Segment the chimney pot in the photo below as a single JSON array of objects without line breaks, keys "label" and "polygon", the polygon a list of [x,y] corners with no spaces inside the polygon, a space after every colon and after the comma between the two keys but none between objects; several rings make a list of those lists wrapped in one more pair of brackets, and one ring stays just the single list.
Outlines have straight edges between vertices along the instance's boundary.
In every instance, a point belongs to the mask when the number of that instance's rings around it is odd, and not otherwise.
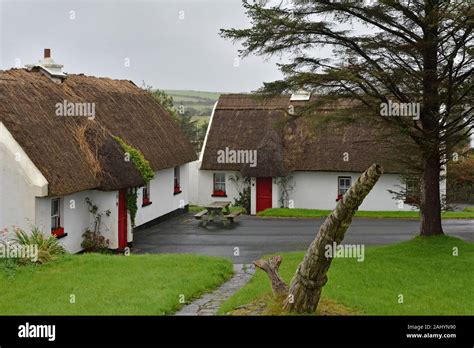
[{"label": "chimney pot", "polygon": [[51,49],[47,48],[45,48],[44,51],[44,58],[50,58],[51,56]]}]

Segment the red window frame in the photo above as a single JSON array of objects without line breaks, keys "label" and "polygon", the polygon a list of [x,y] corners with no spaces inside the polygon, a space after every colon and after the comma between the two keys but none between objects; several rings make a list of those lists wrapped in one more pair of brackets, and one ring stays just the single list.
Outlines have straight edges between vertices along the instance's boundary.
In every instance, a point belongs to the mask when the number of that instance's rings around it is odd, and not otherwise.
[{"label": "red window frame", "polygon": [[182,192],[181,190],[180,181],[180,167],[178,166],[174,168],[174,194],[178,194]]},{"label": "red window frame", "polygon": [[143,188],[142,193],[142,206],[146,206],[151,204],[152,203],[150,199],[150,182],[147,182]]}]

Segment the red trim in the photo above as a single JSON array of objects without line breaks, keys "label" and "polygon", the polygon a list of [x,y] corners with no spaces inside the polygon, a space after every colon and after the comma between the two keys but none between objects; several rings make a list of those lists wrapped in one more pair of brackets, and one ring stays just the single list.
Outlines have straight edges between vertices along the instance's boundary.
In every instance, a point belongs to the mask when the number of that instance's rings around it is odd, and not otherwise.
[{"label": "red trim", "polygon": [[127,247],[127,243],[128,231],[127,226],[128,214],[126,204],[126,199],[127,189],[123,189],[119,191],[118,214],[118,249],[123,250]]},{"label": "red trim", "polygon": [[148,205],[152,203],[153,202],[151,202],[149,197],[143,197],[142,206]]},{"label": "red trim", "polygon": [[218,191],[214,191],[212,195],[213,196],[222,196],[226,197],[227,196],[225,191],[219,190]]},{"label": "red trim", "polygon": [[63,227],[58,227],[60,228],[52,229],[51,234],[57,237],[61,236],[65,234],[64,229]]},{"label": "red trim", "polygon": [[174,187],[174,193],[180,193],[181,191],[181,189],[179,185],[175,186]]},{"label": "red trim", "polygon": [[336,202],[341,201],[339,200],[343,200],[343,195],[341,194],[340,193],[337,197]]}]

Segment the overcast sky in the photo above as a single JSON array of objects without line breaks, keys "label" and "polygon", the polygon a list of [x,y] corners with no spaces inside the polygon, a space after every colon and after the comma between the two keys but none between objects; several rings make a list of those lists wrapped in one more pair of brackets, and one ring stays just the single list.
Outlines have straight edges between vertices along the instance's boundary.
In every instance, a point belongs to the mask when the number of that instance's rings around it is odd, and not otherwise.
[{"label": "overcast sky", "polygon": [[281,77],[274,61],[266,61],[260,57],[250,57],[238,61],[238,45],[219,37],[219,28],[246,27],[249,23],[239,0],[117,0],[0,0],[0,70],[9,69],[13,67],[37,62],[43,55],[43,48],[52,48],[52,58],[64,65],[65,72],[132,80],[141,85],[143,80],[154,87],[164,89],[186,89],[225,92],[248,92],[260,87],[263,81],[271,81]]}]

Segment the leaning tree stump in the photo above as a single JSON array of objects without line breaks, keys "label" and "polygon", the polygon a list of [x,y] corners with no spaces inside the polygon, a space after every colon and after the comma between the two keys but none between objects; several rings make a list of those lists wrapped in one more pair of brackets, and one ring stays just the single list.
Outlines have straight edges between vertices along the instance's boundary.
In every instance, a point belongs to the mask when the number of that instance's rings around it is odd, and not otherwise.
[{"label": "leaning tree stump", "polygon": [[274,296],[284,298],[283,307],[286,311],[301,313],[314,312],[318,305],[323,287],[327,281],[327,272],[333,259],[325,256],[325,245],[340,245],[355,213],[365,198],[372,189],[384,171],[381,166],[373,163],[358,179],[345,194],[342,200],[340,200],[333,212],[326,218],[316,237],[310,245],[302,261],[299,265],[289,287],[277,273],[282,260],[281,256],[275,256],[267,260],[259,260],[254,262],[255,265],[266,272],[270,279]]}]

